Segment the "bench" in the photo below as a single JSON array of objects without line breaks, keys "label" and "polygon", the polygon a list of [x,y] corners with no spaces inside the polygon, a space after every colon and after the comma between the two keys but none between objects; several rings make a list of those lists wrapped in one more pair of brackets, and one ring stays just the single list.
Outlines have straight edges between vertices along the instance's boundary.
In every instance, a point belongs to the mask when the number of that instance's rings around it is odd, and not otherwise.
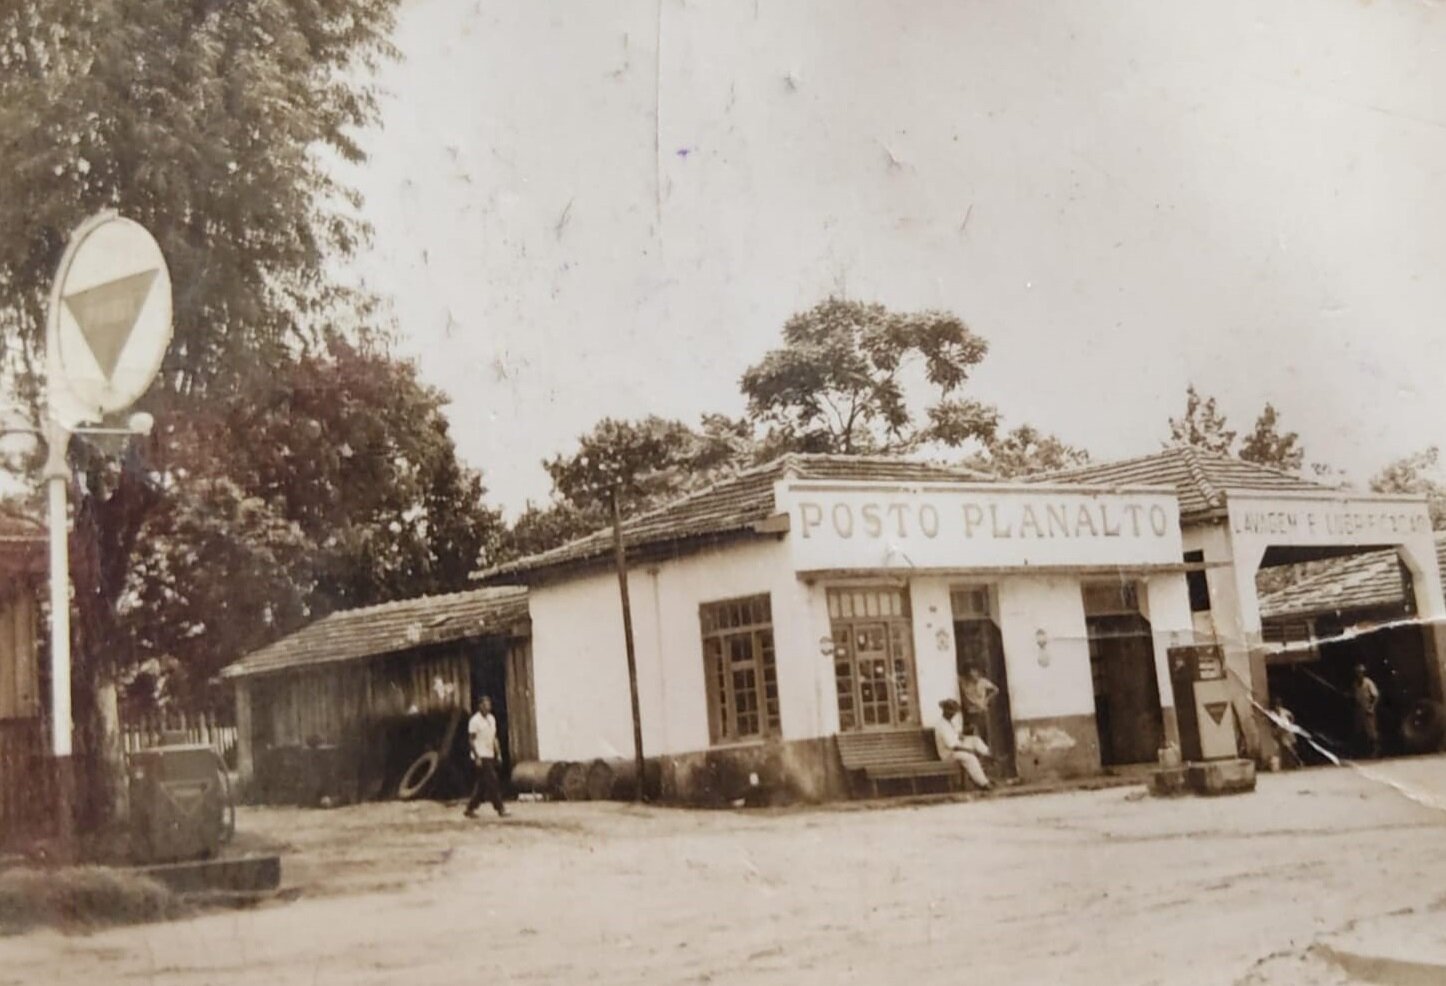
[{"label": "bench", "polygon": [[952,791],[962,780],[961,768],[956,762],[940,760],[931,729],[909,728],[883,731],[839,733],[836,738],[841,761],[853,792],[854,778],[860,774],[869,782],[873,796],[877,797],[880,781],[909,781],[912,792],[917,793],[919,779],[944,778]]}]

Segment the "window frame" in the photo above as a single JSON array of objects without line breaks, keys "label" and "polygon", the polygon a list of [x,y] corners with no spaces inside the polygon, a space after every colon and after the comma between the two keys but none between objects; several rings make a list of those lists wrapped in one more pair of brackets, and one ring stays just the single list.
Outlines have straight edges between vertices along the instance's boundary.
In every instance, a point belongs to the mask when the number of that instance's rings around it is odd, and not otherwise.
[{"label": "window frame", "polygon": [[[778,692],[777,658],[773,630],[771,594],[766,592],[699,603],[699,622],[710,740],[714,746],[757,742],[781,736],[781,710]],[[752,674],[751,685],[738,686],[738,676]],[[747,656],[740,660],[736,647],[746,647]]]},{"label": "window frame", "polygon": [[[1210,612],[1212,608],[1207,572],[1202,569],[1190,569],[1185,572],[1191,612],[1195,613]],[[1186,565],[1205,565],[1205,554],[1201,549],[1183,551],[1183,560]]]}]

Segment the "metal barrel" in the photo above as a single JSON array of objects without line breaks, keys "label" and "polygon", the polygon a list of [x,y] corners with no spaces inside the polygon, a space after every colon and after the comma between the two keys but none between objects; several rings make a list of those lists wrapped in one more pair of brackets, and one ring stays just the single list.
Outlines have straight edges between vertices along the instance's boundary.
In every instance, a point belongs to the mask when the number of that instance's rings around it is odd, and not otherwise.
[{"label": "metal barrel", "polygon": [[587,779],[587,788],[589,800],[609,800],[613,795],[613,789],[616,782],[616,766],[619,761],[610,761],[602,758],[592,761],[588,768]]},{"label": "metal barrel", "polygon": [[[638,782],[636,763],[633,759],[618,759],[610,761],[613,782],[610,796],[613,800],[630,801],[634,799]],[[657,798],[660,785],[660,769],[656,761],[649,761],[645,763],[646,778],[644,796],[649,799]]]},{"label": "metal barrel", "polygon": [[591,765],[585,761],[567,765],[563,774],[561,784],[561,792],[564,799],[568,801],[583,801],[588,800],[588,772]]},{"label": "metal barrel", "polygon": [[519,793],[550,794],[549,779],[556,765],[554,762],[540,761],[521,761],[514,765],[511,772],[511,783]]},{"label": "metal barrel", "polygon": [[559,799],[563,797],[562,786],[567,769],[571,766],[571,762],[565,761],[556,761],[552,764],[547,776],[546,791],[549,796]]}]

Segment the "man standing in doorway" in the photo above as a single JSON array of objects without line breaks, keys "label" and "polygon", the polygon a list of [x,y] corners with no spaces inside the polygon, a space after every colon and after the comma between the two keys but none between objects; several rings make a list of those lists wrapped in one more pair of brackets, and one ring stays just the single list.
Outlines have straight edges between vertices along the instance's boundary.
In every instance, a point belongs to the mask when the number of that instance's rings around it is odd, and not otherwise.
[{"label": "man standing in doorway", "polygon": [[508,814],[502,802],[500,782],[497,770],[500,749],[496,720],[492,712],[490,697],[484,695],[479,699],[476,712],[469,721],[468,730],[470,754],[475,767],[475,780],[474,789],[464,814],[469,818],[475,817],[477,808],[484,799],[489,800],[500,818]]},{"label": "man standing in doorway", "polygon": [[964,675],[959,680],[965,722],[974,727],[980,737],[987,743],[989,739],[990,705],[999,692],[999,688],[991,681],[983,675],[977,665],[970,664],[965,669]]},{"label": "man standing in doorway", "polygon": [[1365,755],[1375,759],[1380,753],[1377,712],[1380,694],[1375,682],[1367,675],[1364,665],[1358,663],[1355,667],[1355,678],[1353,690],[1357,736]]}]

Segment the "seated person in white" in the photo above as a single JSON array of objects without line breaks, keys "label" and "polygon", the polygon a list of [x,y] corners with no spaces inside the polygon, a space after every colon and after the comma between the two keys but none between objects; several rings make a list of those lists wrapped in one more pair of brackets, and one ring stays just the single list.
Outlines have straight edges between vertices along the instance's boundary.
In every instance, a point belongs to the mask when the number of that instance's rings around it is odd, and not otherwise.
[{"label": "seated person in white", "polygon": [[941,760],[952,760],[960,764],[973,784],[982,789],[990,789],[991,783],[982,766],[981,758],[991,758],[991,753],[986,743],[980,738],[972,725],[965,727],[960,704],[957,700],[950,698],[940,701],[941,718],[934,730],[936,746]]}]

